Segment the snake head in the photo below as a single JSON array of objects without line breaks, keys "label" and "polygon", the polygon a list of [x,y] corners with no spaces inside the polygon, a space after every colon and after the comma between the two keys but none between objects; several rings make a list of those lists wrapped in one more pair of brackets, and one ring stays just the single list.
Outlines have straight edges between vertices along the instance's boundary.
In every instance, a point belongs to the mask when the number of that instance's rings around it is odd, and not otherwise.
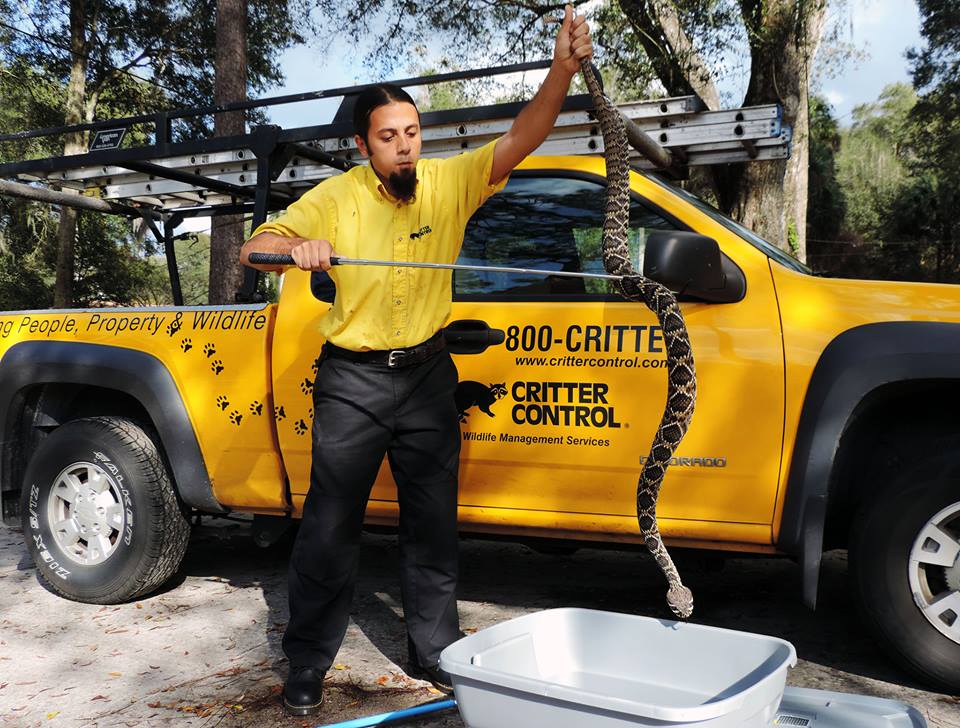
[{"label": "snake head", "polygon": [[678,618],[685,619],[689,618],[692,614],[694,606],[692,592],[686,587],[682,585],[671,586],[667,593],[667,602],[670,609]]}]

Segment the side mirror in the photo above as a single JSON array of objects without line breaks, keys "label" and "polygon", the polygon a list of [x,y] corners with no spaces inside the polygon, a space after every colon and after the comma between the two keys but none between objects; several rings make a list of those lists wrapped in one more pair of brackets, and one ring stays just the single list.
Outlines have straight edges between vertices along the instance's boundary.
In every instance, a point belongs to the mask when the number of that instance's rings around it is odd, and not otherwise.
[{"label": "side mirror", "polygon": [[662,284],[677,294],[709,302],[728,303],[742,300],[745,293],[746,283],[743,273],[732,261],[722,255],[715,239],[695,233],[682,231],[652,231],[648,234],[643,256],[643,275]]}]

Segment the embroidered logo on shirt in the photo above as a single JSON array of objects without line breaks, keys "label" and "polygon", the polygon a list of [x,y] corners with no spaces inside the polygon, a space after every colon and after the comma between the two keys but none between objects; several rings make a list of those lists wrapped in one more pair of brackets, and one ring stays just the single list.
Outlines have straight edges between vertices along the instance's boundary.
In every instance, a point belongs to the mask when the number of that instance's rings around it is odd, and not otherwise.
[{"label": "embroidered logo on shirt", "polygon": [[421,227],[417,232],[410,233],[410,239],[414,240],[418,239],[432,232],[432,228],[429,225]]}]

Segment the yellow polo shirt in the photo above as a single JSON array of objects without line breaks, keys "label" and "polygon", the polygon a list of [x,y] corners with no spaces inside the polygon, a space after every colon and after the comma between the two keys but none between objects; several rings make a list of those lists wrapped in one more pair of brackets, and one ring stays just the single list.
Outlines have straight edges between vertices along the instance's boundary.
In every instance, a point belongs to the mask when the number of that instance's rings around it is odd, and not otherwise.
[{"label": "yellow polo shirt", "polygon": [[[507,177],[495,185],[488,184],[496,140],[478,149],[446,159],[420,159],[417,164],[418,187],[415,198],[407,203],[399,202],[387,192],[376,175],[368,166],[359,166],[322,182],[291,204],[283,215],[258,227],[253,233],[270,232],[287,236],[329,240],[336,254],[343,257],[422,262],[454,263],[459,255],[467,222],[484,201],[506,184]],[[330,273],[337,290],[334,304],[318,325],[321,334],[335,345],[355,351],[392,349],[415,345],[431,337],[444,325],[452,307],[451,271],[439,270],[344,265],[332,267]]]}]

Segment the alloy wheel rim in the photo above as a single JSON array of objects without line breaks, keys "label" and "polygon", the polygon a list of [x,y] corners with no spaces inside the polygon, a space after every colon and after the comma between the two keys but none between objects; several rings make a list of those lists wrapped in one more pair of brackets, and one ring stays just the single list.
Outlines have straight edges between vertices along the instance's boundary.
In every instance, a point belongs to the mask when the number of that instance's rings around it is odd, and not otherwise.
[{"label": "alloy wheel rim", "polygon": [[103,563],[117,550],[126,521],[121,492],[118,484],[111,475],[98,465],[87,462],[76,462],[64,468],[55,480],[49,497],[47,510],[48,522],[55,541],[63,553],[71,560],[80,565],[89,566]]},{"label": "alloy wheel rim", "polygon": [[911,549],[908,569],[911,591],[917,607],[932,626],[953,642],[960,644],[960,502],[956,502],[939,511],[920,530]]}]

